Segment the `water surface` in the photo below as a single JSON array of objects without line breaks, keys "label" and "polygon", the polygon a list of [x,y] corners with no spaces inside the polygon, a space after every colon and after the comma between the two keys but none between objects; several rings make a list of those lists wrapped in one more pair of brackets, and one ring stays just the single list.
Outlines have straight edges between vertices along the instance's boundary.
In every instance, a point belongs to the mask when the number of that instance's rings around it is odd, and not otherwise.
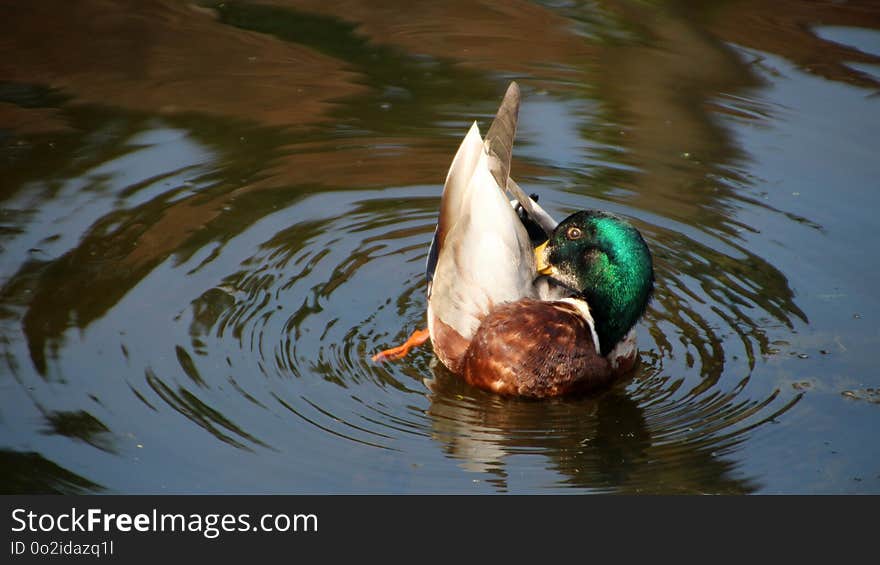
[{"label": "water surface", "polygon": [[[872,355],[880,345],[877,254],[880,163],[880,11],[873,3],[757,2],[384,2],[96,2],[57,3],[46,0],[6,7],[0,22],[0,372],[0,476],[5,492],[244,493],[428,492],[880,493],[880,375]],[[471,121],[486,127],[512,78],[524,89],[513,176],[557,218],[583,208],[602,208],[627,216],[640,228],[656,256],[657,295],[638,329],[642,363],[631,377],[598,395],[539,402],[502,398],[473,389],[445,371],[425,347],[398,364],[375,365],[368,357],[425,325],[424,266],[447,166]]]}]

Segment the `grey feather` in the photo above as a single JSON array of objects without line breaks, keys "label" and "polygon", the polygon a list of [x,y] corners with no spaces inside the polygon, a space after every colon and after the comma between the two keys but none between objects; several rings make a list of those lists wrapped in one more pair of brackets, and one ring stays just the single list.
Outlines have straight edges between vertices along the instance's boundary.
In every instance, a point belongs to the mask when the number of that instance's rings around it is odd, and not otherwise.
[{"label": "grey feather", "polygon": [[485,137],[485,148],[490,157],[489,168],[499,187],[506,187],[510,172],[513,144],[516,133],[520,103],[520,91],[516,82],[511,82],[493,121]]},{"label": "grey feather", "polygon": [[544,230],[548,239],[557,223],[527,195],[510,176],[513,143],[516,135],[521,96],[518,84],[514,81],[509,86],[492,123],[485,137],[485,148],[490,157],[489,168],[499,187],[503,187],[523,208],[530,218]]}]

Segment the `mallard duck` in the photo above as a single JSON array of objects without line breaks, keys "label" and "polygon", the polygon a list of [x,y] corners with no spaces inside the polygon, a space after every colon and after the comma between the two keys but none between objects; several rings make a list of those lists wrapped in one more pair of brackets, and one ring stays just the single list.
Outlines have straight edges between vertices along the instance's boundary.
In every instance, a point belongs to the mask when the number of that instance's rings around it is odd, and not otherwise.
[{"label": "mallard duck", "polygon": [[652,255],[640,232],[622,217],[596,209],[577,212],[557,223],[508,176],[521,96],[517,84],[512,82],[484,141],[474,122],[450,165],[441,199],[439,219],[428,256],[427,273],[428,288],[427,329],[415,332],[405,344],[374,356],[375,360],[399,358],[430,338],[437,357],[446,367],[473,385],[502,394],[536,397],[554,396],[600,387],[633,368],[637,358],[635,327],[651,299],[654,283]]}]

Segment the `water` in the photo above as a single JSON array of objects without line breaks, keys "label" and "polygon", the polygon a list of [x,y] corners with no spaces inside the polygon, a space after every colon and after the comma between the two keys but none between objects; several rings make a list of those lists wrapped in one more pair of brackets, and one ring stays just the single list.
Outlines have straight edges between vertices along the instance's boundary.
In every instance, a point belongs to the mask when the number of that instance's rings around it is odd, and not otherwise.
[{"label": "water", "polygon": [[[880,11],[870,2],[698,2],[386,3],[379,8],[358,2],[189,3],[165,1],[108,4],[86,0],[78,3],[34,2],[8,8],[0,23],[0,352],[0,475],[5,492],[222,492],[226,493],[459,492],[879,493],[880,489],[880,376],[872,356],[880,344],[877,258],[880,161]],[[441,368],[426,347],[397,364],[373,365],[368,356],[425,325],[423,266],[436,218],[442,180],[459,141],[475,118],[486,128],[510,79],[519,81],[524,97],[512,175],[556,217],[594,206],[623,214],[640,227],[655,255],[658,293],[638,330],[642,364],[632,377],[599,395],[538,402],[502,398],[470,388]]]}]

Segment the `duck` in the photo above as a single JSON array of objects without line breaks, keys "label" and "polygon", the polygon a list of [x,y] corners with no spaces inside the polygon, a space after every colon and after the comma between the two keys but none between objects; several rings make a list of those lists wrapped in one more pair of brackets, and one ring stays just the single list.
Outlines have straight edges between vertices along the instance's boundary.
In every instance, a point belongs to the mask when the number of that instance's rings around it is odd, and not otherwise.
[{"label": "duck", "polygon": [[396,360],[429,340],[440,363],[473,386],[507,396],[546,398],[599,389],[629,373],[637,363],[636,327],[652,297],[655,282],[652,253],[638,229],[624,217],[592,208],[575,212],[558,223],[547,212],[510,177],[513,141],[516,133],[521,93],[516,81],[511,83],[484,139],[475,121],[462,141],[449,167],[440,201],[439,217],[427,257],[427,328],[415,331],[405,343],[373,355],[374,361]]}]

